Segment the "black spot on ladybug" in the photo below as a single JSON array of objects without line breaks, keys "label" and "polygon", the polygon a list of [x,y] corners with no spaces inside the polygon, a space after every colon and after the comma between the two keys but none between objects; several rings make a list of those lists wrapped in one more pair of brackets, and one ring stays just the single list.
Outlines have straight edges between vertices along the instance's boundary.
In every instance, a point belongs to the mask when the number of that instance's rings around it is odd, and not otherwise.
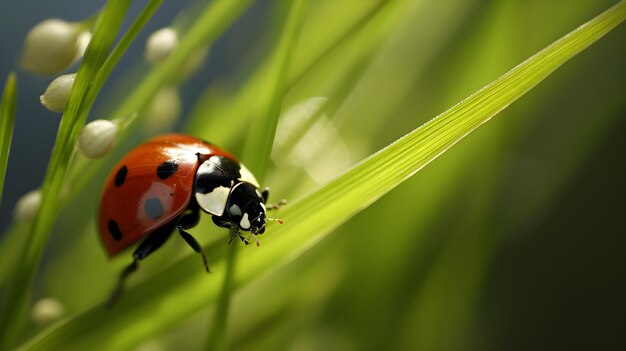
[{"label": "black spot on ladybug", "polygon": [[125,181],[128,171],[128,170],[125,164],[123,167],[119,169],[115,176],[114,181],[115,186],[120,187]]},{"label": "black spot on ladybug", "polygon": [[165,211],[161,202],[158,198],[150,198],[145,201],[144,206],[144,210],[148,217],[152,218],[153,219],[157,219],[163,215]]},{"label": "black spot on ladybug", "polygon": [[165,179],[177,172],[178,166],[176,162],[174,161],[168,161],[161,163],[157,168],[157,174],[160,179]]},{"label": "black spot on ladybug", "polygon": [[108,228],[110,233],[116,241],[121,241],[122,237],[123,236],[118,224],[115,220],[110,220],[108,223]]}]

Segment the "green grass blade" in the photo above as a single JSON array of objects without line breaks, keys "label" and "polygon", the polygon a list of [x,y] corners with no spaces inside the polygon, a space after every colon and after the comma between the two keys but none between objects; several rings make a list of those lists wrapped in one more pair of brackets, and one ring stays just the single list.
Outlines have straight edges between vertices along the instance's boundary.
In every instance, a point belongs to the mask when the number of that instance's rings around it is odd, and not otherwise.
[{"label": "green grass blade", "polygon": [[73,153],[77,136],[85,121],[87,113],[80,113],[86,108],[87,112],[90,107],[83,104],[93,79],[105,60],[130,5],[130,0],[112,0],[107,3],[97,21],[93,36],[77,74],[68,103],[68,107],[63,114],[42,189],[42,201],[31,230],[30,236],[18,261],[12,278],[8,283],[3,302],[2,314],[0,318],[0,349],[8,349],[16,340],[25,321],[30,301],[31,289],[48,236],[56,219],[58,201]]},{"label": "green grass blade", "polygon": [[269,159],[283,99],[286,92],[288,75],[292,57],[302,24],[306,5],[306,0],[297,0],[291,6],[288,18],[274,58],[269,70],[269,75],[265,85],[261,90],[265,95],[259,106],[260,116],[252,121],[247,137],[243,154],[243,159],[248,167],[263,181],[268,159]]},{"label": "green grass blade", "polygon": [[[120,40],[99,69],[93,80],[93,85],[95,88],[90,89],[86,97],[86,102],[87,106],[91,106],[95,100],[101,88],[112,71],[135,38],[143,28],[148,21],[160,6],[164,0],[151,0],[144,8],[140,14]],[[115,115],[118,117],[121,115]]]},{"label": "green grass blade", "polygon": [[6,172],[10,147],[12,136],[15,117],[16,101],[16,77],[14,73],[10,73],[6,81],[0,105],[0,204],[2,198],[3,188]]},{"label": "green grass blade", "polygon": [[[2,197],[3,189],[6,173],[15,117],[17,86],[16,77],[14,73],[10,73],[6,81],[0,106],[0,204]],[[11,268],[9,264],[10,260],[15,256],[12,244],[17,242],[21,239],[9,231],[3,236],[3,240],[0,244],[0,288],[3,287],[4,280]]]},{"label": "green grass blade", "polygon": [[[248,167],[254,171],[259,181],[263,181],[275,134],[285,90],[285,80],[290,68],[292,55],[303,22],[307,0],[297,0],[290,5],[289,14],[272,65],[266,88],[261,90],[267,93],[261,103],[261,115],[254,120],[248,134],[244,152],[243,159]],[[223,350],[227,348],[226,330],[235,269],[236,269],[238,246],[233,244],[229,249],[226,264],[227,268],[218,300],[217,310],[206,347],[207,350]]]},{"label": "green grass blade", "polygon": [[[272,226],[267,232],[263,249],[257,250],[251,249],[240,256],[234,281],[235,286],[243,286],[264,273],[278,268],[301,254],[327,235],[332,230],[414,174],[482,124],[488,121],[547,77],[560,66],[603,36],[626,19],[626,2],[622,1],[616,5],[533,56],[498,79],[432,120],[373,155],[326,185],[284,209],[280,214],[285,220],[284,226]],[[198,309],[216,300],[225,269],[223,260],[213,265],[214,273],[209,279],[197,268],[197,257],[190,256],[128,292],[114,313],[98,306],[48,330],[23,348],[27,350],[72,349],[125,349],[147,338],[153,337]]]}]

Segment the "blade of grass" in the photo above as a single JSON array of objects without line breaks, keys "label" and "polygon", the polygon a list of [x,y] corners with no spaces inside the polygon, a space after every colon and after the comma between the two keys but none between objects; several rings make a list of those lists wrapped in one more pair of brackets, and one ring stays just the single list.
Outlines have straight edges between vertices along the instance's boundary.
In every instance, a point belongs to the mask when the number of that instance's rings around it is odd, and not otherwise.
[{"label": "blade of grass", "polygon": [[[6,172],[14,125],[16,104],[16,94],[17,86],[15,74],[12,72],[7,78],[3,92],[2,100],[0,103],[0,204],[2,198],[3,188]],[[13,243],[21,242],[17,235],[10,235],[14,232],[8,230],[0,246],[0,287],[2,287],[5,278],[8,274],[10,267],[11,258],[14,257]]]},{"label": "blade of grass", "polygon": [[[163,0],[151,0],[144,8],[128,30],[119,41],[96,74],[93,80],[93,86],[95,87],[90,89],[85,99],[86,106],[91,106],[95,100],[101,88],[112,71],[130,45],[136,37],[163,2]],[[84,109],[82,113],[87,114],[87,109]],[[123,115],[113,115],[118,117]]]},{"label": "blade of grass", "polygon": [[[266,172],[268,159],[270,155],[284,95],[286,90],[285,81],[291,65],[291,61],[303,21],[307,0],[297,0],[289,4],[288,15],[276,52],[265,89],[261,89],[267,93],[261,103],[261,115],[256,119],[252,123],[245,146],[243,158],[249,168],[254,172],[262,183]],[[222,350],[227,349],[227,332],[228,316],[233,285],[233,281],[236,269],[238,245],[230,245],[226,263],[226,270],[222,287],[218,300],[217,308],[205,350]]]},{"label": "blade of grass", "polygon": [[253,120],[248,132],[243,154],[243,158],[249,168],[261,178],[264,178],[272,146],[284,96],[288,87],[287,78],[293,55],[304,17],[304,10],[306,6],[306,0],[297,0],[291,6],[285,27],[269,71],[269,75],[264,88],[260,90],[266,94],[259,105],[260,117]]},{"label": "blade of grass", "polygon": [[0,103],[0,204],[2,199],[3,187],[5,178],[8,159],[14,124],[16,104],[16,76],[12,71],[9,75],[6,81],[3,92],[2,100]]},{"label": "blade of grass", "polygon": [[130,4],[130,0],[110,0],[105,6],[96,23],[93,37],[88,47],[83,61],[79,69],[72,89],[67,108],[63,115],[42,188],[42,201],[37,215],[31,228],[30,236],[18,261],[12,276],[8,283],[3,302],[3,312],[0,318],[0,349],[9,349],[15,342],[25,321],[30,301],[31,289],[48,236],[54,223],[57,210],[56,205],[64,183],[70,161],[72,157],[77,136],[86,118],[86,113],[81,113],[84,109],[88,111],[90,107],[83,104],[93,79],[105,60]]},{"label": "blade of grass", "polygon": [[[626,2],[621,2],[539,52],[490,84],[432,120],[373,155],[326,185],[284,209],[281,214],[287,225],[269,227],[263,250],[254,250],[241,257],[234,281],[236,287],[246,284],[264,272],[278,268],[298,256],[326,236],[332,230],[414,174],[478,127],[525,94],[563,64],[599,39],[626,19]],[[216,300],[224,262],[218,262],[215,277],[207,280],[197,268],[196,257],[188,257],[127,293],[127,297],[119,306],[123,314],[111,313],[97,306],[46,331],[22,349],[26,350],[95,348],[99,349],[126,348],[161,332],[199,308]]]},{"label": "blade of grass", "polygon": [[233,287],[233,278],[235,269],[238,246],[238,242],[234,242],[236,244],[229,246],[226,261],[226,271],[224,275],[221,288],[217,301],[217,308],[215,312],[208,336],[205,346],[205,350],[227,350],[227,336],[228,316],[230,308],[230,303]]}]

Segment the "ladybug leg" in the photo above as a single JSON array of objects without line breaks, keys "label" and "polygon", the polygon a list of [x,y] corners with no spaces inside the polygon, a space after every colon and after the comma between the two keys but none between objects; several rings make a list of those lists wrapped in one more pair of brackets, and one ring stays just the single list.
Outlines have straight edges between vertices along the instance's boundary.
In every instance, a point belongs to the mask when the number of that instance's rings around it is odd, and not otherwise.
[{"label": "ladybug leg", "polygon": [[269,198],[269,187],[266,187],[261,193],[263,199],[263,203],[266,204],[266,210],[268,211],[275,210],[287,204],[287,200],[286,199],[282,199],[276,204],[267,204],[267,202]]},{"label": "ladybug leg", "polygon": [[199,210],[196,208],[191,210],[191,212],[182,216],[179,221],[177,225],[178,230],[180,235],[191,248],[197,253],[201,254],[204,264],[206,271],[210,272],[208,261],[205,253],[202,247],[194,237],[189,233],[185,230],[191,228],[195,226],[199,221],[200,216],[199,214]]},{"label": "ladybug leg", "polygon": [[266,206],[266,210],[269,211],[276,210],[286,205],[287,204],[287,200],[285,199],[281,199],[278,203],[274,204],[267,204]]},{"label": "ladybug leg", "polygon": [[269,187],[265,187],[261,194],[262,194],[263,202],[263,203],[267,203],[267,202],[269,198]]},{"label": "ladybug leg", "polygon": [[106,307],[109,308],[113,307],[122,293],[124,289],[124,283],[128,276],[138,268],[138,260],[135,258],[133,258],[133,262],[129,265],[122,271],[118,280],[118,284],[117,285],[111,294],[106,304]]},{"label": "ladybug leg", "polygon": [[242,242],[248,245],[249,243],[241,234],[238,230],[239,229],[238,227],[227,220],[221,217],[215,216],[213,216],[212,219],[214,223],[220,227],[230,229],[231,235],[231,237],[228,243],[230,245],[234,239],[238,237],[242,240]]},{"label": "ladybug leg", "polygon": [[228,228],[226,229],[236,230],[232,223],[222,217],[217,216],[212,216],[213,223],[222,228]]},{"label": "ladybug leg", "polygon": [[245,245],[248,245],[249,243],[249,235],[247,239],[238,231],[234,229],[231,228],[231,237],[229,241],[228,242],[229,245],[232,244],[232,243],[235,238],[239,238]]},{"label": "ladybug leg", "polygon": [[192,249],[197,253],[201,254],[204,264],[205,268],[207,272],[210,272],[210,270],[207,258],[205,253],[202,247],[192,235],[184,230],[182,227],[178,226],[178,229],[181,236]]},{"label": "ladybug leg", "polygon": [[240,232],[236,232],[236,233],[241,241],[246,245],[250,244],[249,243],[248,239],[244,238],[242,234]]},{"label": "ladybug leg", "polygon": [[172,221],[148,236],[136,249],[133,254],[133,262],[125,268],[121,273],[116,287],[110,296],[107,302],[107,307],[112,307],[123,292],[126,280],[130,274],[137,270],[138,266],[138,262],[146,257],[160,247],[167,239],[171,235],[175,221]]}]

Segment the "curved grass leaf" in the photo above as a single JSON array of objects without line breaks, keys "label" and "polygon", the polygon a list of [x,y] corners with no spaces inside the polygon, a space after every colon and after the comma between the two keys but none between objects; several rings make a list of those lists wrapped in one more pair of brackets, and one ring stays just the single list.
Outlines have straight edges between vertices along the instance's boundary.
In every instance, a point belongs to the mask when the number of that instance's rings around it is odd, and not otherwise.
[{"label": "curved grass leaf", "polygon": [[[622,1],[616,5],[533,56],[498,79],[432,120],[365,160],[326,185],[284,209],[280,214],[285,220],[285,225],[269,227],[262,249],[252,249],[240,256],[234,278],[234,286],[241,286],[289,262],[323,238],[332,230],[414,174],[467,135],[526,93],[563,64],[614,28],[626,18],[626,2]],[[197,268],[197,257],[190,256],[128,292],[115,311],[106,310],[101,306],[96,306],[82,314],[55,325],[21,349],[27,350],[80,349],[126,349],[147,338],[151,338],[180,321],[194,311],[216,301],[226,266],[222,260],[213,266],[214,273],[209,279]]]}]

